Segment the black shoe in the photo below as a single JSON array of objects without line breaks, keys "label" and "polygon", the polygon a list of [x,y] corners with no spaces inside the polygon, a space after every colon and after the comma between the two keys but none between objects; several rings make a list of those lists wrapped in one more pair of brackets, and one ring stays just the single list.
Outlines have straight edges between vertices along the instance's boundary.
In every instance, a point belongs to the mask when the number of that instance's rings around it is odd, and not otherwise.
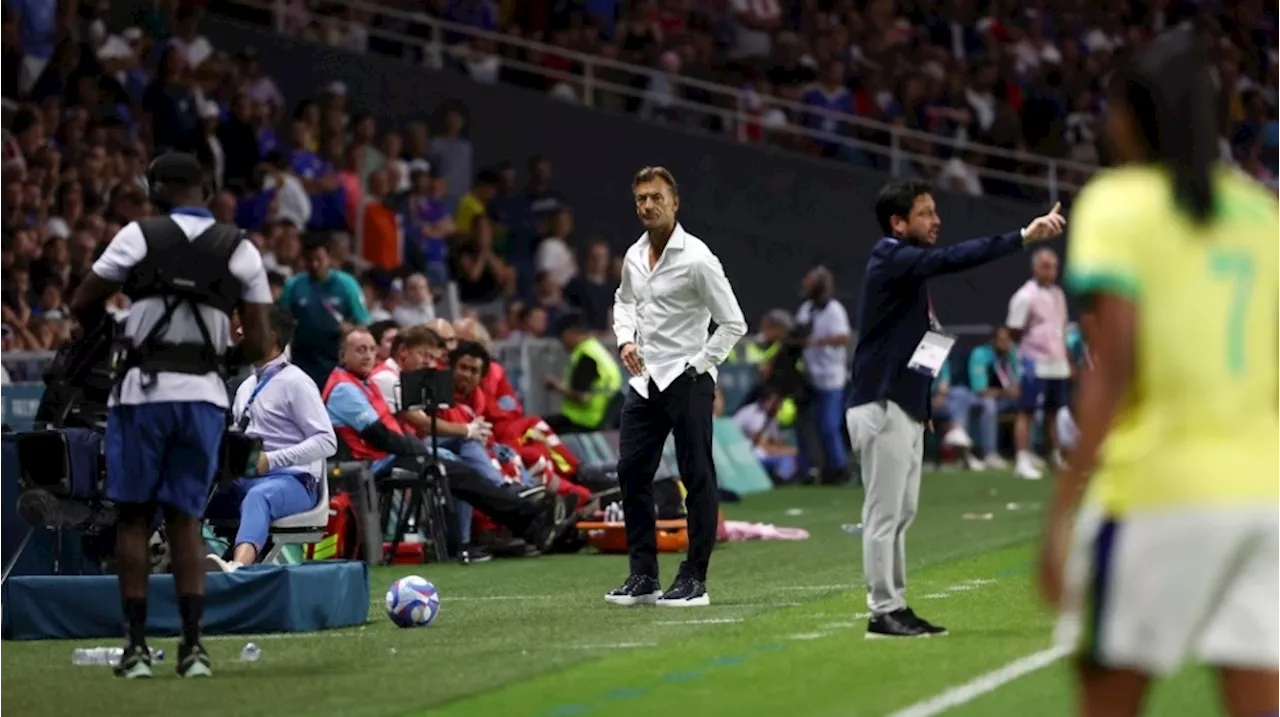
[{"label": "black shoe", "polygon": [[631,574],[622,586],[605,595],[606,603],[622,606],[653,605],[663,594],[660,583],[653,576]]},{"label": "black shoe", "polygon": [[458,558],[459,563],[463,565],[467,565],[491,561],[493,557],[489,550],[482,546],[467,544],[462,546],[459,551]]},{"label": "black shoe", "polygon": [[945,627],[936,625],[916,615],[912,609],[908,607],[903,611],[910,619],[915,621],[920,626],[930,635],[946,635],[949,633]]},{"label": "black shoe", "polygon": [[125,647],[119,662],[113,670],[116,677],[127,679],[152,678],[153,676],[150,652],[144,645],[131,645]]},{"label": "black shoe", "polygon": [[887,614],[871,617],[868,623],[865,639],[928,637],[932,634],[926,628],[909,610],[902,609]]},{"label": "black shoe", "polygon": [[181,642],[179,646],[179,658],[177,668],[177,673],[181,678],[212,677],[211,662],[209,656],[201,644],[197,642],[191,646]]},{"label": "black shoe", "polygon": [[546,553],[555,541],[566,531],[572,528],[578,522],[574,510],[577,497],[569,495],[554,496],[546,495],[542,500],[544,504],[543,512],[529,527],[528,532],[523,538],[536,550],[541,553]]},{"label": "black shoe", "polygon": [[657,601],[657,605],[669,607],[685,607],[708,606],[710,602],[709,596],[702,581],[686,575],[681,574],[672,585]]}]

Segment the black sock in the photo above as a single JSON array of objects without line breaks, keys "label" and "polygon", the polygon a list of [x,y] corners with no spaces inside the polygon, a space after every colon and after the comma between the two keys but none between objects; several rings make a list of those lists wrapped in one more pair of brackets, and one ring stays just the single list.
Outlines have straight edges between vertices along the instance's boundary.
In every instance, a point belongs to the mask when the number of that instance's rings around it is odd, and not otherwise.
[{"label": "black sock", "polygon": [[190,646],[200,643],[200,624],[202,619],[204,606],[204,595],[180,595],[178,599],[179,609],[182,624],[183,644]]},{"label": "black sock", "polygon": [[146,646],[147,598],[130,598],[124,600],[124,609],[126,636],[130,645]]}]

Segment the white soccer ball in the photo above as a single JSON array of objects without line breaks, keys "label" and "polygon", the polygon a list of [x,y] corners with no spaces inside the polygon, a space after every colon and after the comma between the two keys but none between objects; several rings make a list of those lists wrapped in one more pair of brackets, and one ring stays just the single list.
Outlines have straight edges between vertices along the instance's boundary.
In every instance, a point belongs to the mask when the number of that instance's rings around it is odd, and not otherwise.
[{"label": "white soccer ball", "polygon": [[440,607],[440,598],[434,584],[419,576],[406,576],[395,581],[388,590],[385,597],[387,615],[398,627],[424,627],[430,625],[438,615]]}]

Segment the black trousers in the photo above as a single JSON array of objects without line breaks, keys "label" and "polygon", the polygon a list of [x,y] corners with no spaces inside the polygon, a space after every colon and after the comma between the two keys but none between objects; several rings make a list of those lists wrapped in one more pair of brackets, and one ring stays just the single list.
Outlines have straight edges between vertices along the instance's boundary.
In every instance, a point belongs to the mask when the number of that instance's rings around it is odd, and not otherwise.
[{"label": "black trousers", "polygon": [[[471,467],[461,462],[445,459],[441,459],[450,492],[457,498],[463,500],[482,512],[517,536],[524,537],[533,532],[542,516],[547,512],[544,504],[535,499],[520,497],[519,490],[511,486],[499,486],[492,483]],[[429,457],[417,456],[398,456],[394,462],[394,466],[417,472],[425,471],[432,461]]]},{"label": "black trousers", "polygon": [[648,400],[629,388],[622,411],[618,470],[626,528],[631,573],[658,577],[656,522],[653,482],[667,437],[674,432],[678,467],[687,492],[689,547],[680,572],[704,581],[716,539],[718,516],[718,489],[712,450],[715,382],[708,373],[695,377],[683,374],[662,392],[650,381]]}]

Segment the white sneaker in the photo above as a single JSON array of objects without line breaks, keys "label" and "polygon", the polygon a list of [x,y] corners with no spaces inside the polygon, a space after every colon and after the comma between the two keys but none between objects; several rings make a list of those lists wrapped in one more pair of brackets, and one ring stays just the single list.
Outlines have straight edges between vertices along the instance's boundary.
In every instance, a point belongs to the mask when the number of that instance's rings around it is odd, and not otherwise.
[{"label": "white sneaker", "polygon": [[1009,466],[1008,462],[1003,459],[998,453],[992,452],[985,457],[983,462],[987,468],[994,470],[1007,470]]},{"label": "white sneaker", "polygon": [[227,561],[215,554],[207,554],[206,559],[206,572],[217,572],[230,573],[234,572],[240,568],[241,564],[235,561]]},{"label": "white sneaker", "polygon": [[1044,458],[1037,454],[1028,452],[1027,455],[1033,467],[1038,471],[1042,471],[1047,468],[1047,464]]},{"label": "white sneaker", "polygon": [[964,460],[968,470],[978,472],[986,470],[987,464],[983,461],[979,459],[971,453],[966,453]]},{"label": "white sneaker", "polygon": [[1020,453],[1016,458],[1014,472],[1016,477],[1028,480],[1038,480],[1042,478],[1042,473],[1036,466],[1027,453]]},{"label": "white sneaker", "polygon": [[951,428],[945,435],[943,439],[944,445],[949,447],[966,449],[971,448],[973,444],[972,440],[963,427],[956,425]]}]

